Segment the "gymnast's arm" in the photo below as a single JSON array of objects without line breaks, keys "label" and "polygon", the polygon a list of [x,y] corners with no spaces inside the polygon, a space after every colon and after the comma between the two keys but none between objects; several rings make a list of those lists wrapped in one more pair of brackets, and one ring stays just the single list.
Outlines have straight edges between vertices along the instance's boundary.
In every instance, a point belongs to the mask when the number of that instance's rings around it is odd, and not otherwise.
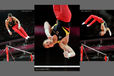
[{"label": "gymnast's arm", "polygon": [[112,36],[111,30],[108,28],[106,28],[109,33],[110,36]]},{"label": "gymnast's arm", "polygon": [[7,30],[10,35],[12,35],[12,33],[9,28],[8,25],[8,23],[6,19],[5,21],[5,25]]},{"label": "gymnast's arm", "polygon": [[66,45],[62,43],[61,42],[60,46],[64,51],[64,55],[66,58],[73,57],[76,55],[74,51],[71,47],[66,44]]},{"label": "gymnast's arm", "polygon": [[70,57],[74,57],[75,56],[75,52],[74,51],[68,44],[69,39],[69,35],[67,36],[66,37],[61,40],[63,41],[60,41],[59,46],[64,50],[64,54],[65,52],[67,56]]},{"label": "gymnast's arm", "polygon": [[104,24],[101,24],[101,30],[104,31],[105,34],[108,30],[110,37],[112,35],[111,30],[107,27],[104,26]]},{"label": "gymnast's arm", "polygon": [[17,18],[13,16],[13,19],[18,22],[18,26],[20,23],[20,22]]},{"label": "gymnast's arm", "polygon": [[44,30],[47,37],[49,38],[53,37],[51,35],[51,28],[50,24],[46,21],[44,23]]}]

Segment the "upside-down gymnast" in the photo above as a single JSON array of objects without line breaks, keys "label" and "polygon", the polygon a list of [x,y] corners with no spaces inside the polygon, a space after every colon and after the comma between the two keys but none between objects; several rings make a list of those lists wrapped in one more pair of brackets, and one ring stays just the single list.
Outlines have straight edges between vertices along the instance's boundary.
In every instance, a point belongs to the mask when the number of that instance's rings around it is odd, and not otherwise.
[{"label": "upside-down gymnast", "polygon": [[69,40],[70,28],[70,24],[69,24],[71,20],[71,12],[68,6],[69,5],[53,5],[53,10],[57,20],[55,25],[51,27],[49,23],[46,21],[44,23],[44,27],[45,33],[48,39],[44,40],[43,45],[46,49],[47,48],[53,47],[57,42],[59,44],[60,48],[62,48],[64,52],[63,53],[64,57],[66,58],[70,58],[75,56],[75,52],[74,51],[68,44]]},{"label": "upside-down gymnast", "polygon": [[82,23],[82,25],[87,24],[93,17],[94,20],[86,26],[88,27],[93,26],[91,25],[97,21],[100,23],[101,23],[101,29],[100,27],[101,30],[99,34],[100,36],[104,36],[108,30],[110,37],[112,34],[109,28],[108,27],[106,22],[101,18],[95,15],[90,15],[86,20],[86,21]]},{"label": "upside-down gymnast", "polygon": [[8,13],[8,17],[5,21],[5,25],[7,30],[10,36],[11,34],[12,36],[12,32],[11,32],[9,27],[10,27],[17,33],[22,37],[25,39],[29,39],[30,38],[22,27],[19,20],[15,17],[11,14],[13,13]]}]

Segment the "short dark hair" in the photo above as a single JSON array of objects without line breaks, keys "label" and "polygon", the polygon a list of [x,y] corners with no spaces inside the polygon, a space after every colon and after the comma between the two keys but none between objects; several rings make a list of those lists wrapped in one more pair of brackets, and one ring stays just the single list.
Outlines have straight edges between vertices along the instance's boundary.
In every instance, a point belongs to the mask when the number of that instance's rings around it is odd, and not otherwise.
[{"label": "short dark hair", "polygon": [[11,17],[12,17],[12,13],[8,13],[8,16]]}]

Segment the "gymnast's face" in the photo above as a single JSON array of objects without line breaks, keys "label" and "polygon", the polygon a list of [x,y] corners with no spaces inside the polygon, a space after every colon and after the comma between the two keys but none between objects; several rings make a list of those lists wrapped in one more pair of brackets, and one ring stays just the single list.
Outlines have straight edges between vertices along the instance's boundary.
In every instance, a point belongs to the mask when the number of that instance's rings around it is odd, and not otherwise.
[{"label": "gymnast's face", "polygon": [[100,34],[100,36],[104,36],[105,32],[104,34],[104,31],[101,31]]},{"label": "gymnast's face", "polygon": [[12,21],[12,17],[10,17],[8,16],[9,21],[11,22]]},{"label": "gymnast's face", "polygon": [[54,40],[48,39],[43,42],[43,46],[46,48],[49,48],[54,46],[53,41]]}]

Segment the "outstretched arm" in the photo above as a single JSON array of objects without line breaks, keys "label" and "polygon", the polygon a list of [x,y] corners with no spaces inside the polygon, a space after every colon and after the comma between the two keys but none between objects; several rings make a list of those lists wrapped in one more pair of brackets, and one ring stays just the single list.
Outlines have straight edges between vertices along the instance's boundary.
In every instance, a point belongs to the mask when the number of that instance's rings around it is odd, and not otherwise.
[{"label": "outstretched arm", "polygon": [[10,35],[12,35],[12,33],[9,28],[8,25],[8,23],[6,19],[5,21],[5,25],[7,30]]},{"label": "outstretched arm", "polygon": [[110,36],[112,36],[111,30],[108,28],[107,27],[107,31],[108,31]]},{"label": "outstretched arm", "polygon": [[63,49],[64,53],[63,53],[65,58],[75,57],[73,56],[75,56],[75,52],[74,51],[68,44],[69,39],[69,35],[68,35],[62,39],[59,44],[59,46]]},{"label": "outstretched arm", "polygon": [[103,22],[101,25],[101,31],[104,31],[106,34],[106,30],[107,31],[105,26]]}]

